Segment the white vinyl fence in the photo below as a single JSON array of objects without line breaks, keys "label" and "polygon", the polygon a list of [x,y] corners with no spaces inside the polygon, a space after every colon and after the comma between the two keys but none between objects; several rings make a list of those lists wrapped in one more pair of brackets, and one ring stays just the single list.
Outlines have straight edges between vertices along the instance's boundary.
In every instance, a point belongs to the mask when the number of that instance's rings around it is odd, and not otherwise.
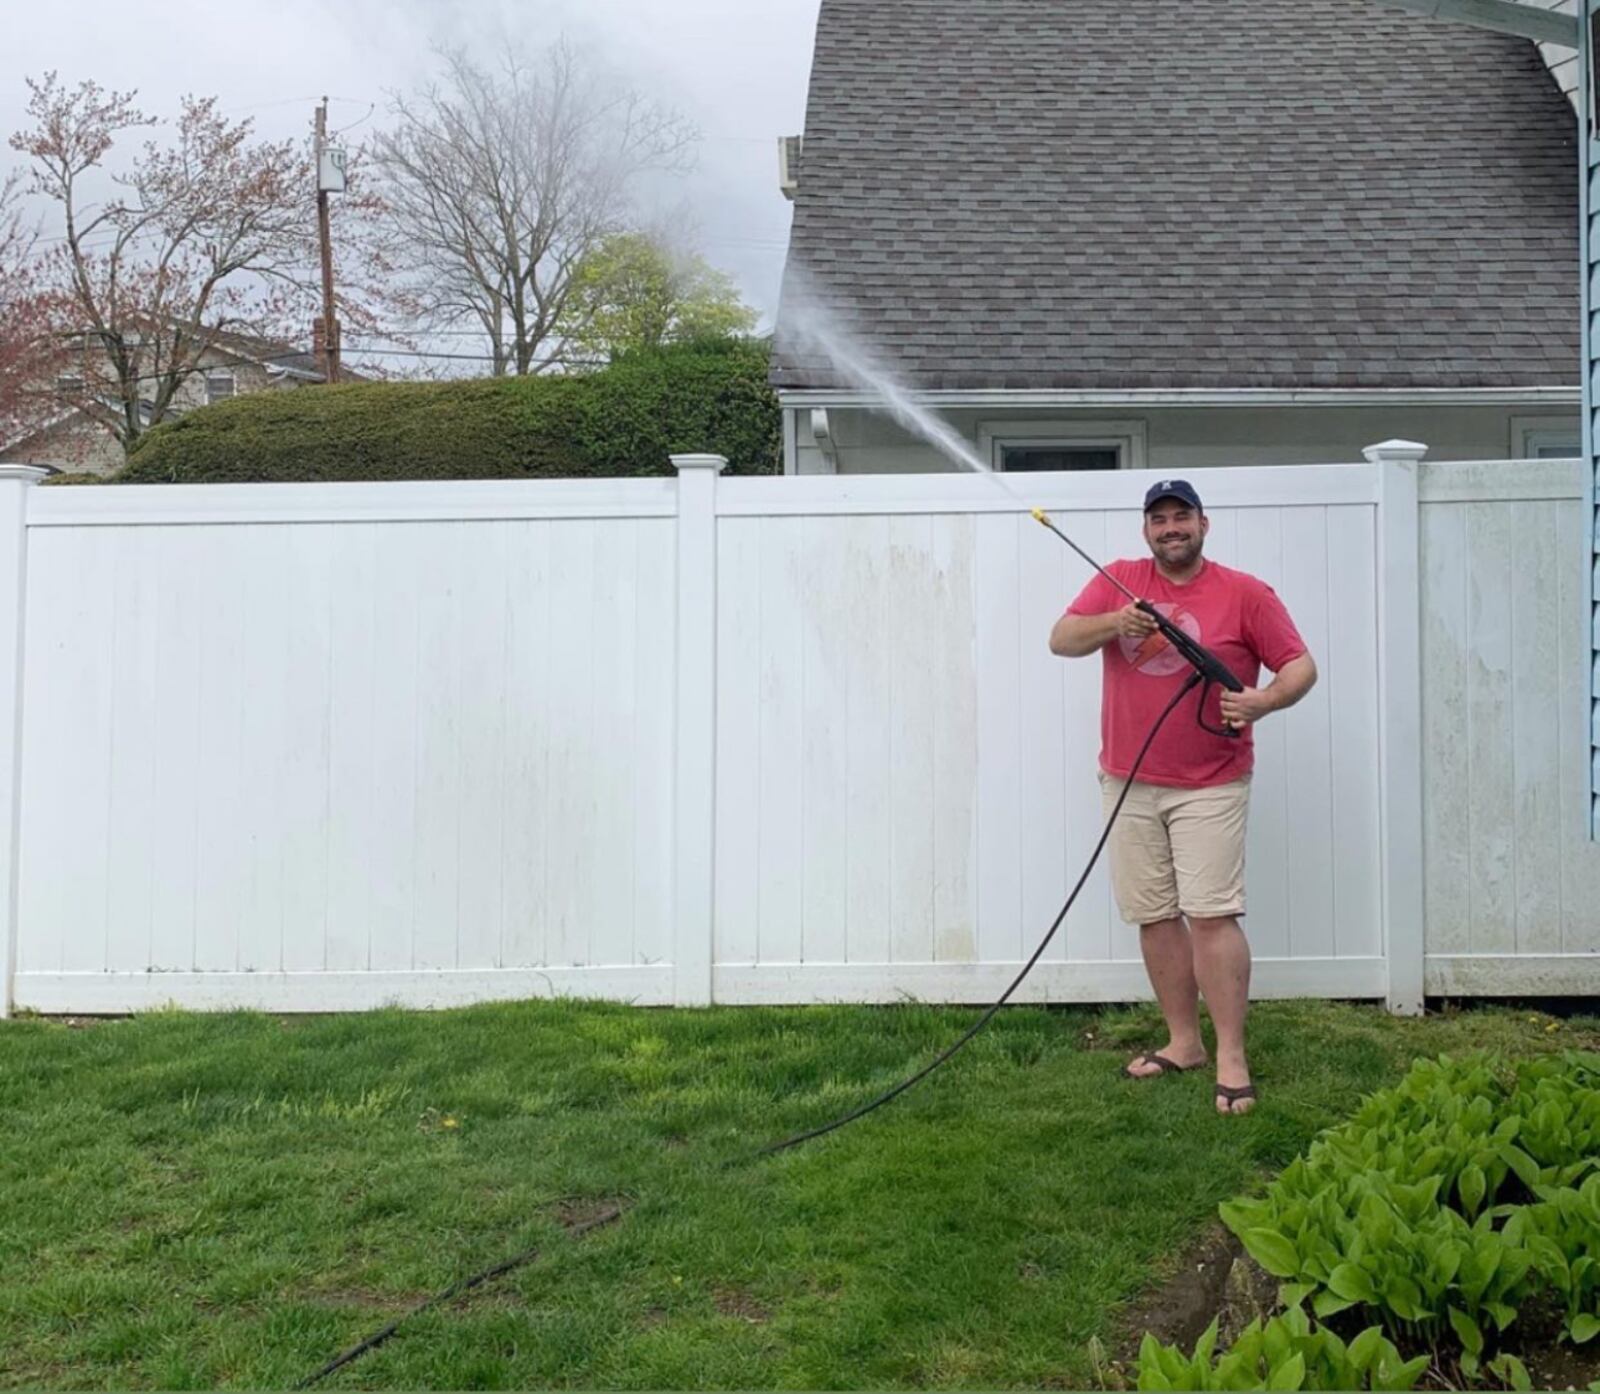
[{"label": "white vinyl fence", "polygon": [[[1045,932],[1098,835],[1098,662],[1053,659],[1045,637],[1088,569],[990,480],[971,476],[723,478],[716,457],[678,457],[677,480],[38,489],[18,466],[0,479],[0,861],[8,1007],[89,1013],[178,1005],[323,1010],[568,993],[651,1003],[984,1000],[998,992]],[[1418,449],[1392,443],[1364,465],[1206,470],[1211,557],[1266,577],[1286,600],[1324,671],[1310,698],[1260,728],[1250,828],[1250,917],[1258,995],[1373,996],[1414,1011],[1424,983]],[[1135,931],[1118,922],[1101,868],[1021,996],[1031,1000],[1121,1000],[1147,995]],[[1144,473],[1013,480],[1096,557],[1136,555]]]},{"label": "white vinyl fence", "polygon": [[1600,845],[1588,838],[1589,644],[1584,568],[1587,524],[1581,461],[1521,461],[1424,465],[1420,479],[1422,567],[1427,992],[1446,995],[1600,995]]}]

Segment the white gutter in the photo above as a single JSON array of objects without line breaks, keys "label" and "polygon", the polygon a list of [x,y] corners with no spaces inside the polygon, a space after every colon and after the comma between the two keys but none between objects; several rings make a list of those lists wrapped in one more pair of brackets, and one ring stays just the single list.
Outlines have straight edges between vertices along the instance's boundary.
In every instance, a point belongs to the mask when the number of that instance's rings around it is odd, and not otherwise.
[{"label": "white gutter", "polygon": [[1427,16],[1510,34],[1537,42],[1554,44],[1576,49],[1579,43],[1579,24],[1575,15],[1508,0],[1384,0],[1388,4]]},{"label": "white gutter", "polygon": [[[1116,390],[1027,389],[966,389],[913,391],[914,400],[931,407],[980,409],[1030,407],[1041,408],[1322,407],[1326,408],[1447,406],[1580,408],[1582,398],[1579,386],[1416,389],[1138,389]],[[777,395],[783,408],[872,407],[880,402],[878,394],[853,388],[779,389]]]}]

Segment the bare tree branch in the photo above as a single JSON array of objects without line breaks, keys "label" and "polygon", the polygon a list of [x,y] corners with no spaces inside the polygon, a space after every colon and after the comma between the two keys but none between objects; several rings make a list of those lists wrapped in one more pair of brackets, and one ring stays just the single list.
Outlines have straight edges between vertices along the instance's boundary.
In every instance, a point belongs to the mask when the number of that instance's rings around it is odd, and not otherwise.
[{"label": "bare tree branch", "polygon": [[514,53],[493,73],[456,51],[443,51],[444,76],[414,101],[398,95],[392,100],[393,130],[375,139],[374,158],[396,239],[410,251],[406,287],[423,330],[468,325],[483,331],[496,374],[537,372],[560,361],[559,324],[578,263],[602,238],[626,225],[636,180],[648,169],[684,168],[698,132],[682,118],[593,72],[563,40],[532,61]]}]

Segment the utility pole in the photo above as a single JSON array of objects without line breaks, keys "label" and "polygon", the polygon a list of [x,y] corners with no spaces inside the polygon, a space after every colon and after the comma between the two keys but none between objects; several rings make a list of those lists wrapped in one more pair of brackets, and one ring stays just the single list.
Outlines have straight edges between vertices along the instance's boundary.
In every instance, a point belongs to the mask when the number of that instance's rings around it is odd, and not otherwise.
[{"label": "utility pole", "polygon": [[342,191],[344,186],[343,151],[327,151],[326,143],[327,96],[316,110],[315,139],[315,155],[317,170],[317,204],[323,295],[323,313],[313,331],[314,350],[319,341],[326,383],[332,384],[339,379],[339,324],[335,318],[329,200],[330,191]]}]

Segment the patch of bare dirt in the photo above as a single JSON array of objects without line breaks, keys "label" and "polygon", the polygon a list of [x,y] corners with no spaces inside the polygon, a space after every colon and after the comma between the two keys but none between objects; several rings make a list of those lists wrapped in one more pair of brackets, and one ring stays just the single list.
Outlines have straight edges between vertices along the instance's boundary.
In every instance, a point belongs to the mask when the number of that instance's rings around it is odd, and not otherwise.
[{"label": "patch of bare dirt", "polygon": [[[1238,1240],[1219,1223],[1214,1223],[1179,1260],[1164,1279],[1126,1309],[1110,1352],[1092,1351],[1102,1386],[1111,1390],[1136,1388],[1138,1350],[1146,1332],[1189,1353],[1214,1318],[1219,1320],[1218,1350],[1225,1350],[1252,1320],[1267,1320],[1277,1309],[1277,1281],[1244,1253]],[[1526,1309],[1507,1333],[1502,1349],[1518,1356],[1528,1369],[1535,1390],[1588,1390],[1600,1377],[1600,1341],[1581,1348],[1559,1342],[1560,1316],[1552,1310]],[[1420,1380],[1419,1388],[1444,1390],[1462,1387],[1459,1373],[1435,1365]],[[1348,1313],[1329,1322],[1346,1340],[1352,1338],[1363,1324]],[[1400,1344],[1404,1357],[1423,1353]]]},{"label": "patch of bare dirt", "polygon": [[580,1231],[604,1223],[626,1211],[630,1203],[626,1196],[603,1196],[599,1197],[566,1197],[550,1206],[550,1212],[559,1224],[569,1231]]},{"label": "patch of bare dirt", "polygon": [[1213,1222],[1178,1260],[1166,1278],[1127,1309],[1111,1357],[1115,1364],[1133,1365],[1145,1332],[1153,1333],[1159,1341],[1190,1350],[1215,1316],[1221,1316],[1221,1340],[1229,1339],[1256,1317],[1271,1311],[1276,1297],[1276,1282],[1244,1254],[1238,1240],[1218,1222]]},{"label": "patch of bare dirt", "polygon": [[385,1293],[362,1288],[331,1289],[314,1295],[308,1299],[317,1306],[340,1310],[352,1309],[385,1312],[411,1309],[426,1300],[431,1294],[419,1292]]},{"label": "patch of bare dirt", "polygon": [[745,1290],[735,1287],[719,1288],[713,1295],[713,1303],[720,1314],[754,1324],[764,1324],[772,1318],[770,1310]]}]

